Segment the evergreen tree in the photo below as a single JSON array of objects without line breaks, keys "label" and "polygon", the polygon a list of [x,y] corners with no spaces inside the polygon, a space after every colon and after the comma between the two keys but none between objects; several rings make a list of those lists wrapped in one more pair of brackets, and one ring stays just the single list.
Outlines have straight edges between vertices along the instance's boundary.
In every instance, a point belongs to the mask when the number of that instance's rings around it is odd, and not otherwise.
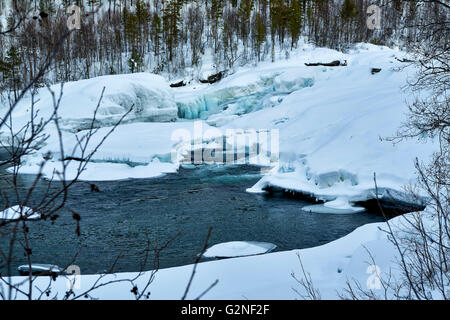
[{"label": "evergreen tree", "polygon": [[5,57],[3,61],[0,60],[0,71],[3,75],[3,81],[6,85],[7,89],[11,90],[14,94],[14,98],[17,99],[19,88],[20,90],[20,85],[22,81],[21,73],[21,69],[22,61],[19,51],[15,46],[11,46],[7,52]]},{"label": "evergreen tree", "polygon": [[239,8],[240,30],[242,40],[243,38],[244,45],[244,49],[247,50],[248,44],[248,40],[250,32],[250,19],[254,4],[254,0],[241,0]]},{"label": "evergreen tree", "polygon": [[299,0],[292,0],[289,12],[288,26],[291,37],[291,48],[293,48],[297,43],[301,32],[302,16],[302,10],[300,5]]},{"label": "evergreen tree", "polygon": [[40,0],[39,3],[39,8],[41,12],[44,12],[48,14],[54,14],[56,11],[55,4],[53,0]]},{"label": "evergreen tree", "polygon": [[155,58],[157,64],[159,64],[159,60],[161,48],[161,39],[162,29],[161,20],[158,13],[154,11],[153,15],[150,30],[151,38],[153,45],[153,54]]},{"label": "evergreen tree", "polygon": [[340,14],[341,14],[341,18],[343,19],[346,26],[346,31],[345,38],[344,36],[346,42],[349,42],[351,38],[351,28],[353,20],[357,15],[358,13],[355,2],[352,0],[345,0],[342,6]]},{"label": "evergreen tree", "polygon": [[183,1],[181,0],[170,0],[167,4],[163,11],[163,28],[165,35],[165,40],[167,48],[168,57],[168,61],[172,62],[174,57],[175,48],[178,42],[179,32],[180,34],[179,26],[181,21],[181,17],[180,12]]},{"label": "evergreen tree", "polygon": [[133,12],[128,12],[125,8],[124,11],[124,26],[125,36],[128,42],[134,47],[136,46],[139,39],[139,30],[138,19],[135,13]]},{"label": "evergreen tree", "polygon": [[350,20],[354,18],[355,18],[358,13],[356,5],[354,1],[352,0],[344,0],[344,2],[341,11],[341,17],[346,21]]},{"label": "evergreen tree", "polygon": [[213,33],[214,45],[214,49],[215,53],[217,53],[218,47],[219,34],[220,20],[222,18],[223,14],[224,0],[211,0],[210,17],[212,25]]},{"label": "evergreen tree", "polygon": [[262,60],[261,59],[260,54],[261,56],[261,48],[262,44],[266,41],[266,35],[267,33],[266,28],[266,24],[262,17],[261,13],[256,13],[255,16],[255,28],[254,32],[255,36],[254,35],[255,41],[255,47],[257,55],[258,61]]}]

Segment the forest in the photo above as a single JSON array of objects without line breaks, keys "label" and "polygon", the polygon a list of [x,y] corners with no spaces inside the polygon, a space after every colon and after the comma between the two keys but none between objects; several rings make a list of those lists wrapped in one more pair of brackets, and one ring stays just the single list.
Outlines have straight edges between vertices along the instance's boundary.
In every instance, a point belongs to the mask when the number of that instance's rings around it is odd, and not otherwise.
[{"label": "forest", "polygon": [[[170,78],[180,77],[198,79],[198,72],[206,59],[213,64],[217,72],[260,61],[274,61],[288,58],[291,50],[297,49],[300,39],[313,45],[346,51],[353,43],[366,42],[381,45],[405,47],[422,37],[433,37],[433,33],[424,35],[420,27],[426,17],[427,23],[438,23],[446,20],[445,7],[435,2],[394,0],[367,1],[363,0],[136,0],[84,0],[70,1],[38,0],[18,1],[0,0],[0,17],[4,23],[0,32],[9,35],[0,38],[0,75],[2,86],[0,90],[11,92],[16,96],[23,85],[36,77],[43,63],[52,55],[54,62],[44,77],[40,77],[36,86],[89,78],[104,75],[140,72],[165,73]],[[61,41],[67,31],[68,7],[74,4],[81,9],[80,27],[69,34],[67,41]],[[380,9],[380,28],[367,28],[368,7],[375,3]],[[59,42],[58,50],[53,57],[52,53]]]}]

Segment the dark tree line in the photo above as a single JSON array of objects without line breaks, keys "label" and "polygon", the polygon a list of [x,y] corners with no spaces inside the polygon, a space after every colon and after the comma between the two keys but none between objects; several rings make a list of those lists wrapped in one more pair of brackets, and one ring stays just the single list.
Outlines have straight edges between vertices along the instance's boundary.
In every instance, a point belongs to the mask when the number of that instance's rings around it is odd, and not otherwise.
[{"label": "dark tree line", "polygon": [[[54,66],[40,84],[70,81],[102,75],[145,71],[195,77],[205,53],[211,53],[217,70],[231,68],[235,65],[268,59],[275,60],[298,46],[300,37],[313,44],[343,50],[356,42],[369,42],[388,45],[406,45],[417,40],[418,28],[404,28],[405,24],[417,26],[421,22],[448,19],[448,10],[432,1],[382,0],[375,1],[359,0],[122,0],[59,0],[1,0],[2,17],[8,22],[0,32],[14,28],[12,35],[0,38],[0,76],[2,88],[17,92],[22,84],[35,76],[43,59],[67,29],[67,7],[73,3],[81,8],[81,29],[72,33],[56,56]],[[372,30],[367,27],[367,7],[375,2],[382,9],[381,30]]]}]

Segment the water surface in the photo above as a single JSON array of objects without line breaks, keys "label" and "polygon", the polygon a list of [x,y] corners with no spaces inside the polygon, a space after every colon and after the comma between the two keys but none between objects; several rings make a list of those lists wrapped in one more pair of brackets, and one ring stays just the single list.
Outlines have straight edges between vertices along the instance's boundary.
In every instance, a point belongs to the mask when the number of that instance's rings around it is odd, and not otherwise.
[{"label": "water surface", "polygon": [[[69,211],[65,209],[53,225],[46,220],[31,224],[30,235],[34,263],[49,263],[64,266],[71,263],[75,254],[81,249],[76,261],[84,274],[108,271],[119,255],[114,271],[136,271],[153,268],[153,256],[142,266],[148,240],[154,245],[162,244],[182,232],[160,255],[160,268],[192,264],[203,245],[209,226],[214,227],[209,245],[229,241],[253,241],[270,242],[277,245],[276,251],[317,246],[342,237],[361,225],[382,220],[381,216],[371,213],[364,213],[345,215],[319,214],[302,211],[302,207],[311,204],[299,200],[247,193],[246,189],[256,183],[261,177],[259,168],[248,166],[201,166],[194,169],[180,169],[178,173],[151,179],[137,179],[103,182],[95,182],[101,192],[92,192],[89,183],[76,183],[71,192],[66,205],[80,214],[81,238],[75,234],[75,224]],[[23,251],[18,245],[15,250],[14,270],[26,261]],[[33,176],[21,174],[19,183],[25,187],[31,183]],[[0,179],[0,190],[11,195],[11,189],[4,179]],[[8,239],[0,239],[0,247],[6,248]],[[32,201],[40,199],[37,194]]]}]

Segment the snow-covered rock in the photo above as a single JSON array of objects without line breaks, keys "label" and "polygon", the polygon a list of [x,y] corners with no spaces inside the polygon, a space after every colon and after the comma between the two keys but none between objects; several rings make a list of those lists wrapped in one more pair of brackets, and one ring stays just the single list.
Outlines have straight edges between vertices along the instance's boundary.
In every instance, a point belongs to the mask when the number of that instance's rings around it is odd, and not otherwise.
[{"label": "snow-covered rock", "polygon": [[34,220],[34,219],[38,219],[42,216],[39,213],[35,212],[30,208],[25,206],[15,205],[0,212],[0,220],[14,220],[18,219],[23,218]]},{"label": "snow-covered rock", "polygon": [[276,248],[275,244],[265,242],[245,241],[232,241],[230,242],[220,243],[213,246],[209,248],[204,252],[203,256],[207,258],[223,258],[240,257],[260,254],[267,253],[272,251]]},{"label": "snow-covered rock", "polygon": [[[57,265],[47,264],[33,264],[35,263],[31,264],[31,270],[33,275],[37,274],[47,275],[52,273],[55,274],[60,274],[64,272],[64,270],[58,266]],[[17,268],[20,274],[24,275],[28,275],[29,274],[30,266],[28,265],[22,265]]]}]

